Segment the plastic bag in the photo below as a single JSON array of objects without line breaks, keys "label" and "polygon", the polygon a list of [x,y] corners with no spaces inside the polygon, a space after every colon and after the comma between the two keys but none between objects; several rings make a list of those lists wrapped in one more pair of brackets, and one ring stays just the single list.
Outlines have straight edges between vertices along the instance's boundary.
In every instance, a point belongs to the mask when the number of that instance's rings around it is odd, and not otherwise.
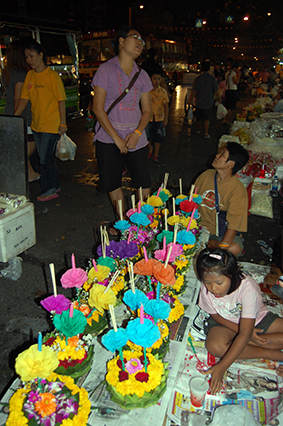
[{"label": "plastic bag", "polygon": [[226,116],[228,112],[226,108],[222,105],[224,104],[218,103],[217,110],[217,118],[218,120],[222,119]]},{"label": "plastic bag", "polygon": [[72,160],[74,160],[76,152],[77,147],[75,143],[64,133],[60,138],[58,141],[56,149],[55,156],[59,159],[63,161]]},{"label": "plastic bag", "polygon": [[210,426],[248,426],[246,425],[253,426],[261,426],[253,417],[252,413],[245,407],[241,405],[223,405],[216,408],[213,416],[213,420],[210,424]]},{"label": "plastic bag", "polygon": [[193,107],[194,106],[190,105],[187,115],[187,119],[189,120],[193,120]]},{"label": "plastic bag", "polygon": [[219,119],[219,120],[224,118],[228,113],[227,109],[226,109],[222,103],[218,103],[217,110],[217,119]]},{"label": "plastic bag", "polygon": [[22,273],[22,268],[21,264],[22,260],[20,257],[13,257],[8,260],[8,267],[7,267],[0,271],[0,272],[3,277],[11,279],[15,281],[19,279]]},{"label": "plastic bag", "polygon": [[273,210],[272,199],[270,195],[264,195],[260,193],[255,193],[252,197],[251,203],[251,207],[249,211],[250,213],[251,214],[268,218],[273,219]]}]

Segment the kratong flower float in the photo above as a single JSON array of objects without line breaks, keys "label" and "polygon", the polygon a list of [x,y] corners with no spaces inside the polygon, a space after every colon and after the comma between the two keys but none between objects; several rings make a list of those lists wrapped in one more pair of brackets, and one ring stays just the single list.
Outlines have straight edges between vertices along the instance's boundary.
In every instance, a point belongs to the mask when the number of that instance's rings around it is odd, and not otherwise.
[{"label": "kratong flower float", "polygon": [[35,426],[33,425],[46,426],[58,425],[67,426],[86,426],[90,412],[91,404],[88,398],[88,394],[86,390],[75,385],[74,381],[71,377],[58,375],[53,371],[58,365],[59,361],[56,353],[49,347],[43,346],[40,338],[37,344],[32,346],[17,356],[16,361],[15,368],[21,379],[20,386],[11,397],[9,403],[9,413],[8,418],[5,424],[8,426]]},{"label": "kratong flower float", "polygon": [[91,368],[91,364],[93,357],[93,349],[92,336],[85,332],[87,321],[83,312],[77,309],[75,309],[73,304],[71,304],[69,310],[61,312],[63,314],[55,314],[53,317],[53,322],[55,330],[50,333],[47,333],[44,339],[44,346],[50,347],[57,355],[59,361],[59,365],[55,370],[56,373],[70,376],[76,379],[86,373]]},{"label": "kratong flower float", "polygon": [[[110,330],[107,334],[103,336],[102,342],[108,350],[114,351],[118,350],[119,354],[107,363],[107,372],[106,376],[107,388],[113,401],[117,403],[122,407],[126,409],[139,408],[143,408],[156,403],[165,391],[168,372],[166,369],[167,365],[150,353],[145,350],[151,346],[161,337],[159,327],[144,316],[143,306],[141,302],[139,313],[140,311],[140,316],[130,321],[125,329],[117,328],[115,318],[114,312],[111,308],[111,314],[114,330]],[[128,340],[141,347],[141,350],[122,350]]]}]

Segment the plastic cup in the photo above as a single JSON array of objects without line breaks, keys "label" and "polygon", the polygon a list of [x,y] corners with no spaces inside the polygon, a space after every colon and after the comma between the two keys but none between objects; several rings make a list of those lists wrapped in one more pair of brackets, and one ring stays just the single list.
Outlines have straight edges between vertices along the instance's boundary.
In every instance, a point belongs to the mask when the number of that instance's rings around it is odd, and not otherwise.
[{"label": "plastic cup", "polygon": [[195,407],[201,407],[204,403],[206,394],[209,389],[209,385],[205,377],[203,377],[196,376],[191,378],[189,384],[190,384],[191,404]]}]

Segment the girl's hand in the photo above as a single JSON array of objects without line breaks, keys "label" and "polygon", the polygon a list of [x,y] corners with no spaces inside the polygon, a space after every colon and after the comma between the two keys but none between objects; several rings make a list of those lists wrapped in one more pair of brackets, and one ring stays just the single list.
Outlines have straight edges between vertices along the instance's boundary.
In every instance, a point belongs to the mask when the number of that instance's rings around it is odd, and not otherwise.
[{"label": "girl's hand", "polygon": [[256,345],[260,345],[260,346],[268,344],[270,342],[268,338],[263,335],[259,335],[257,334],[263,332],[263,330],[258,328],[254,328],[251,338],[251,341],[255,343]]},{"label": "girl's hand", "polygon": [[166,127],[168,123],[168,119],[167,118],[163,120],[163,127]]},{"label": "girl's hand", "polygon": [[223,372],[223,370],[220,364],[217,364],[215,365],[204,372],[202,372],[202,374],[207,375],[211,374],[210,385],[210,392],[211,394],[215,394],[221,390],[222,386],[222,381],[225,370]]},{"label": "girl's hand", "polygon": [[128,134],[125,139],[126,141],[126,145],[128,149],[135,149],[139,141],[140,136],[139,135],[137,132],[133,132],[129,134]]},{"label": "girl's hand", "polygon": [[123,154],[127,154],[128,150],[127,145],[126,147],[126,142],[121,138],[119,138],[119,139],[115,141],[116,146],[120,149],[120,153]]},{"label": "girl's hand", "polygon": [[67,132],[68,128],[67,129],[67,125],[64,125],[64,126],[60,124],[59,126],[58,133],[61,135]]}]

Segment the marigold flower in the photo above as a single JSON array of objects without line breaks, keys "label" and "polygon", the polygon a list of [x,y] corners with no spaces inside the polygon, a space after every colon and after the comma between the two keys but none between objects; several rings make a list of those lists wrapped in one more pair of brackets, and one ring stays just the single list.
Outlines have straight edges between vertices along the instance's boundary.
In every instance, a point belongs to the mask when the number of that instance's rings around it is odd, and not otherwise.
[{"label": "marigold flower", "polygon": [[39,414],[43,417],[49,416],[50,415],[55,412],[56,408],[56,400],[54,395],[50,393],[40,393],[41,400],[40,400],[35,403],[35,408],[38,414]]}]

